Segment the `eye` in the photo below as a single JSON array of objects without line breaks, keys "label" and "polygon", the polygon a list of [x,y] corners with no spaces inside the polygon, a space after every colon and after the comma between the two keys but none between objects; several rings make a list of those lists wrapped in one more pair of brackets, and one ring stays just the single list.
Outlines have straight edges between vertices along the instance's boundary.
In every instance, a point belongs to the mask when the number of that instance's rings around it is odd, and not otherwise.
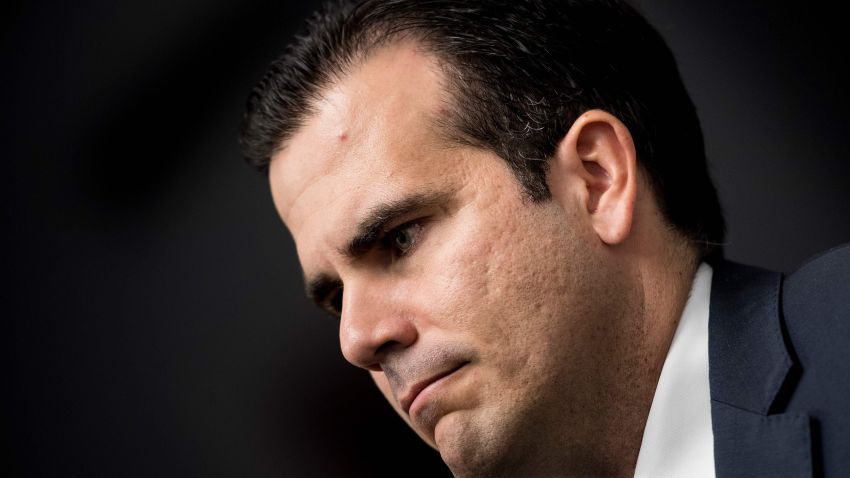
[{"label": "eye", "polygon": [[341,313],[343,298],[343,287],[339,286],[329,293],[322,302],[325,310],[334,316],[339,317]]},{"label": "eye", "polygon": [[399,227],[393,230],[389,233],[387,238],[390,242],[389,246],[400,256],[407,254],[416,244],[422,229],[422,225],[416,222],[412,222]]},{"label": "eye", "polygon": [[413,244],[414,239],[413,239],[410,229],[407,228],[396,231],[394,237],[395,248],[401,252],[406,252]]}]

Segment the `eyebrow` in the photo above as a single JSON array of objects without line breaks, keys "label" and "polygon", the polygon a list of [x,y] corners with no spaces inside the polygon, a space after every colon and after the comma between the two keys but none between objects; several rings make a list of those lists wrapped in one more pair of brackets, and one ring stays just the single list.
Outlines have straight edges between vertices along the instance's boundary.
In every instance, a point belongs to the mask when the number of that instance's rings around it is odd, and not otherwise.
[{"label": "eyebrow", "polygon": [[[374,248],[376,242],[382,238],[388,225],[397,220],[417,210],[423,209],[445,203],[450,195],[445,192],[431,191],[422,193],[417,193],[373,207],[358,224],[354,234],[338,252],[343,256],[351,260],[361,257]],[[341,281],[323,273],[311,278],[305,278],[305,286],[307,297],[321,306],[326,296],[343,285]]]},{"label": "eyebrow", "polygon": [[375,244],[385,233],[388,225],[415,211],[431,207],[445,202],[449,196],[446,192],[430,192],[413,194],[402,198],[375,206],[369,212],[357,225],[355,233],[339,251],[340,254],[349,259],[359,258],[373,248]]}]

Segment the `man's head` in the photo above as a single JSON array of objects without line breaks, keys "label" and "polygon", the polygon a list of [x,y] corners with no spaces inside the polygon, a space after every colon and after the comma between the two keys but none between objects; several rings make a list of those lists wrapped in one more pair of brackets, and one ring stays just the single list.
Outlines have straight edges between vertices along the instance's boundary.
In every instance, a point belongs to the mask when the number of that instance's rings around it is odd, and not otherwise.
[{"label": "man's head", "polygon": [[724,227],[717,196],[707,172],[701,131],[695,109],[682,84],[673,57],[662,38],[640,15],[622,1],[494,1],[472,2],[461,0],[427,1],[386,0],[331,4],[314,17],[307,30],[271,67],[252,93],[243,127],[242,140],[246,156],[262,169],[266,168],[274,151],[281,147],[309,114],[313,103],[326,87],[384,45],[405,38],[413,39],[441,61],[451,114],[444,120],[452,139],[491,150],[506,160],[530,196],[537,201],[548,197],[545,181],[546,165],[566,131],[583,111],[598,108],[613,114],[628,127],[634,139],[638,156],[669,223],[708,251],[723,241]]},{"label": "man's head", "polygon": [[[670,326],[653,327],[656,317],[675,315],[687,290],[675,276],[691,269],[696,257],[722,238],[722,221],[705,165],[698,123],[669,53],[657,34],[632,10],[616,2],[389,1],[330,9],[274,64],[252,94],[242,136],[247,155],[269,171],[275,205],[295,239],[311,297],[339,316],[341,349],[349,361],[369,370],[390,402],[424,439],[436,447],[456,475],[514,474],[531,462],[537,473],[564,467],[598,473],[619,472],[625,445],[641,437],[644,406],[663,358],[653,346],[666,346]],[[670,283],[651,281],[669,274]]]}]

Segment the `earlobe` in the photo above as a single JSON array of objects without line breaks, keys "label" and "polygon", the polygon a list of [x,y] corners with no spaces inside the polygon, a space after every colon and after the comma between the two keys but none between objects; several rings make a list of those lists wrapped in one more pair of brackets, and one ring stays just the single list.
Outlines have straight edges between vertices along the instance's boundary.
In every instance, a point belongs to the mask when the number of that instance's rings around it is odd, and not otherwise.
[{"label": "earlobe", "polygon": [[581,210],[598,236],[605,244],[612,245],[620,244],[628,238],[633,220],[637,190],[637,169],[635,148],[629,129],[617,118],[603,110],[589,110],[579,117],[562,140],[550,165],[549,178],[550,191],[556,200],[578,197]]}]

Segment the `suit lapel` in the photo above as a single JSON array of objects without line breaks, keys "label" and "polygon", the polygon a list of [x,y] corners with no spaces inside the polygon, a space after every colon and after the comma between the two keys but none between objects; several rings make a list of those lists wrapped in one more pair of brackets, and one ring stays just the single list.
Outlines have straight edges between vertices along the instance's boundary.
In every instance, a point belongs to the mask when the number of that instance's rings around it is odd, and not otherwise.
[{"label": "suit lapel", "polygon": [[808,416],[788,413],[773,414],[779,392],[794,365],[786,349],[780,321],[780,302],[781,274],[727,262],[714,264],[709,319],[709,373],[715,453],[715,468],[717,476],[811,476],[811,439]]}]

